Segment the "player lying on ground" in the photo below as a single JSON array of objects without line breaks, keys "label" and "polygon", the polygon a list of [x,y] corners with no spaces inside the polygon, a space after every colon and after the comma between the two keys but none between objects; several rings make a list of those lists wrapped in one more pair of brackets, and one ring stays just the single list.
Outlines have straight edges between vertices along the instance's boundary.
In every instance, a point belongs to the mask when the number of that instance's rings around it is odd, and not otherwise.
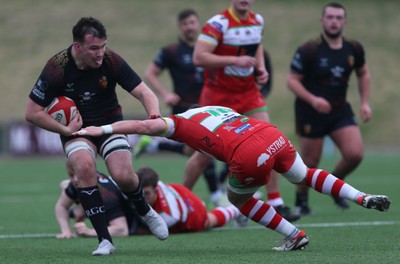
[{"label": "player lying on ground", "polygon": [[[164,136],[187,144],[198,151],[193,155],[201,155],[200,151],[209,154],[220,160],[229,164],[230,170],[229,181],[227,189],[230,202],[238,208],[242,214],[259,224],[281,233],[285,238],[283,244],[272,249],[278,251],[284,251],[302,249],[308,244],[309,239],[304,231],[297,228],[277,213],[273,207],[264,202],[253,197],[258,188],[265,185],[268,181],[272,169],[280,173],[293,184],[303,184],[325,194],[341,197],[352,201],[364,207],[381,211],[388,211],[391,202],[387,196],[381,195],[370,195],[360,191],[329,173],[321,169],[308,168],[286,136],[271,124],[241,115],[229,108],[217,106],[207,106],[191,109],[183,113],[167,117],[150,120],[126,120],[99,127],[88,127],[75,132],[74,135],[87,136],[99,136],[110,133],[129,134],[142,134]],[[193,168],[193,177],[198,177],[202,171],[201,168]]]}]

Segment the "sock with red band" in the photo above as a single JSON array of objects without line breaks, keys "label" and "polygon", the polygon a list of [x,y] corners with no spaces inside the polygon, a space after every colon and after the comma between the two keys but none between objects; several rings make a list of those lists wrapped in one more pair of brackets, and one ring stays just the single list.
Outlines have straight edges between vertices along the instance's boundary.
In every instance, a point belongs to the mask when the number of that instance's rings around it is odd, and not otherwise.
[{"label": "sock with red band", "polygon": [[359,197],[365,196],[365,193],[361,192],[350,185],[339,179],[333,175],[323,170],[319,169],[309,169],[307,173],[306,180],[306,185],[312,188],[321,193],[328,194],[337,197],[341,197],[350,200],[352,200],[358,203]]},{"label": "sock with red band", "polygon": [[280,233],[286,237],[290,238],[294,237],[301,231],[293,225],[276,212],[274,208],[268,204],[260,200],[253,198],[251,198],[244,204],[240,210],[242,214],[248,217],[253,221],[261,225],[276,231]]}]

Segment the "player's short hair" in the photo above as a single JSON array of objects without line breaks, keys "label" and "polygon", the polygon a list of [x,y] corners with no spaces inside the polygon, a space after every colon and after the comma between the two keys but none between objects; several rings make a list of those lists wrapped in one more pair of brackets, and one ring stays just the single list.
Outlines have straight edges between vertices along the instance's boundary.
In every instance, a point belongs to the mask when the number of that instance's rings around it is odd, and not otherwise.
[{"label": "player's short hair", "polygon": [[194,16],[198,17],[198,16],[197,12],[193,9],[187,8],[189,9],[184,9],[179,12],[177,17],[178,21],[179,22],[180,22],[185,19],[189,17],[190,16],[194,15]]},{"label": "player's short hair", "polygon": [[156,171],[149,167],[143,167],[138,170],[137,170],[136,174],[137,174],[141,183],[142,187],[147,187],[149,186],[156,187],[159,180],[159,176]]},{"label": "player's short hair", "polygon": [[322,16],[324,16],[326,8],[330,7],[335,8],[343,9],[344,10],[344,14],[346,18],[347,16],[347,11],[345,7],[341,4],[337,2],[332,2],[327,4],[323,7],[322,12]]},{"label": "player's short hair", "polygon": [[106,39],[107,35],[106,30],[103,24],[98,19],[91,17],[82,17],[73,28],[72,31],[73,37],[73,41],[75,41],[81,43],[84,41],[85,35],[90,34],[97,38],[102,39]]}]

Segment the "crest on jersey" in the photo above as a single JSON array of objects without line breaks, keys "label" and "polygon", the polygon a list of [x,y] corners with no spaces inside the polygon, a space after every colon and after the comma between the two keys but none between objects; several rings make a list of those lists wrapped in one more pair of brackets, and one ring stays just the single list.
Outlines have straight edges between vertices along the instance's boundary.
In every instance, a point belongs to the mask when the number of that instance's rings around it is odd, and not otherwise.
[{"label": "crest on jersey", "polygon": [[353,56],[349,56],[348,59],[348,63],[350,67],[353,67],[354,63],[354,57]]},{"label": "crest on jersey", "polygon": [[99,81],[99,84],[100,88],[104,89],[107,88],[108,82],[106,76],[102,76]]}]

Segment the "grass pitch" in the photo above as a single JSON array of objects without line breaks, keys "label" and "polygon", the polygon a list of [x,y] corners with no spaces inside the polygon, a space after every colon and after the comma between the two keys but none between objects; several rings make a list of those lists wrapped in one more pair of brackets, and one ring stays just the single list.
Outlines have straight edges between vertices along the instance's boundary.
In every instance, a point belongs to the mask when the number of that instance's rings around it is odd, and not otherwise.
[{"label": "grass pitch", "polygon": [[[252,223],[245,229],[235,229],[232,224],[220,229],[200,233],[171,235],[166,241],[160,241],[152,236],[137,236],[113,239],[117,249],[114,255],[107,257],[93,257],[89,254],[97,247],[96,238],[54,239],[59,230],[54,215],[54,206],[59,193],[59,182],[67,176],[64,170],[64,159],[60,157],[50,158],[23,159],[3,158],[0,162],[0,247],[0,263],[154,263],[299,263],[374,263],[396,263],[400,257],[400,221],[399,192],[400,180],[398,173],[400,156],[393,154],[377,154],[369,153],[358,170],[347,181],[357,188],[368,193],[386,194],[393,200],[389,213],[368,210],[354,204],[346,211],[342,211],[334,206],[331,198],[316,192],[310,192],[310,203],[315,215],[308,217],[304,217],[294,224],[305,230],[310,238],[310,243],[306,250],[294,252],[272,252],[271,248],[279,243],[281,235]],[[157,170],[165,182],[181,182],[186,158],[173,154],[164,154],[150,155],[146,154],[134,163],[136,169],[142,166],[151,166]],[[287,205],[292,206],[294,199],[294,186],[282,178],[281,183],[282,191]],[[204,179],[200,179],[194,190],[204,201],[209,202],[208,193],[204,184]],[[329,169],[337,157],[334,156],[323,160],[321,167]],[[103,163],[99,161],[99,169],[105,171]]]}]

